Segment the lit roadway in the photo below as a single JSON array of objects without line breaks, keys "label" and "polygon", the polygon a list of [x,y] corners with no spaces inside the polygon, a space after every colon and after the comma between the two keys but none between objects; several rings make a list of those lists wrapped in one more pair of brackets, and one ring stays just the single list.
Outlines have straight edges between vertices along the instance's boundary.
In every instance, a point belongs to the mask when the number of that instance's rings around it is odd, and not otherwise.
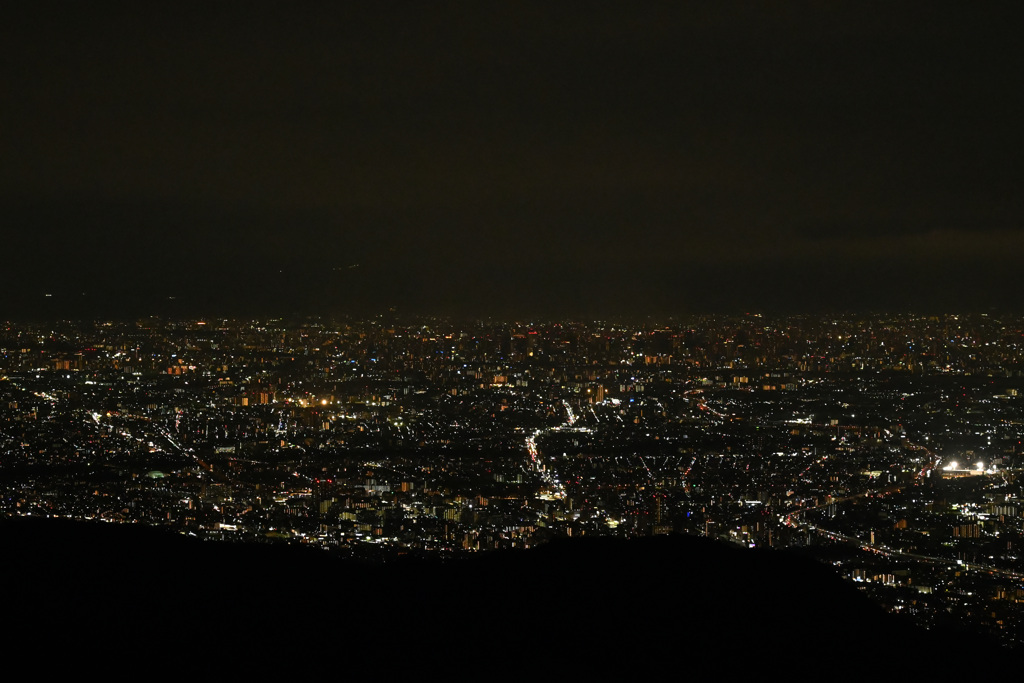
[{"label": "lit roadway", "polygon": [[854,545],[863,550],[890,557],[896,557],[928,562],[949,566],[954,564],[968,570],[980,571],[1002,576],[1017,580],[1024,580],[1024,574],[1019,572],[979,563],[962,563],[945,558],[906,552],[877,543],[873,544],[857,537],[803,523],[802,526],[831,539]]},{"label": "lit roadway", "polygon": [[[887,495],[901,491],[907,485],[895,485],[879,490],[873,489],[859,493],[846,496],[841,498],[827,497],[826,501],[812,506],[802,507],[784,513],[785,519],[784,523],[790,526],[795,526],[792,518],[808,511],[818,509],[834,504],[844,503],[854,499],[866,497],[872,494]],[[907,442],[906,447],[910,450],[922,450],[928,455],[928,462],[917,472],[911,485],[916,485],[921,480],[926,477],[928,472],[935,468],[939,460],[938,456],[925,447]],[[827,459],[827,455],[818,460]],[[812,463],[805,472],[816,463]]]},{"label": "lit roadway", "polygon": [[[840,504],[871,495],[888,495],[902,490],[908,485],[898,485],[879,490],[867,491],[839,498],[829,498],[823,503],[790,511],[779,518],[787,526],[807,529],[831,539],[854,545],[860,549],[889,557],[896,557],[934,563],[948,566],[952,563],[950,559],[907,552],[881,544],[868,542],[858,537],[815,526],[799,519],[803,513],[835,504]],[[1019,572],[979,563],[962,563],[958,565],[966,569],[985,572],[1018,580],[1024,579],[1024,574]],[[930,470],[934,468],[938,461],[937,456],[924,446],[908,444],[910,450],[924,450],[928,455],[931,461],[915,475],[914,486]]]},{"label": "lit roadway", "polygon": [[[530,463],[535,469],[540,470],[540,463],[538,458],[540,454],[537,444],[537,440],[543,433],[567,429],[571,429],[576,421],[576,417],[570,405],[564,399],[562,403],[565,408],[567,416],[563,424],[558,426],[536,431],[525,439],[525,445],[530,459]],[[564,485],[553,476],[553,466],[542,473],[542,477],[547,484],[556,488],[555,497],[564,498],[565,493]]]}]

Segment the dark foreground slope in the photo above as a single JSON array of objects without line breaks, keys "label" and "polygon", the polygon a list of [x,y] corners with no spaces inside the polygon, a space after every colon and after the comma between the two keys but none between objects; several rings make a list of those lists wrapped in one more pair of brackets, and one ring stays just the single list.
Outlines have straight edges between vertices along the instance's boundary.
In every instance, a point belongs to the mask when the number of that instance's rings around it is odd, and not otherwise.
[{"label": "dark foreground slope", "polygon": [[41,520],[11,520],[1,523],[7,648],[50,670],[102,665],[133,671],[266,673],[271,671],[344,672],[381,676],[441,674],[493,677],[516,674],[635,675],[713,669],[724,674],[744,670],[813,669],[820,673],[851,672],[901,674],[994,668],[1002,652],[972,643],[951,643],[890,617],[824,567],[784,553],[745,551],[694,537],[660,537],[627,541],[604,539],[559,541],[531,551],[483,554],[457,562],[400,561],[378,566],[342,562],[317,551],[297,547],[212,544],[144,528]]}]

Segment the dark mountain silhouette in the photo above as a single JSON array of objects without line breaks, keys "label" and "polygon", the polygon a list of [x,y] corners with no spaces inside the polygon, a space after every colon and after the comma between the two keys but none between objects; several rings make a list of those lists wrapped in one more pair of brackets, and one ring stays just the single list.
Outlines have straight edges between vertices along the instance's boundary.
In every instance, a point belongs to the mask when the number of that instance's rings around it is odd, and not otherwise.
[{"label": "dark mountain silhouette", "polygon": [[346,672],[385,676],[458,673],[476,678],[524,675],[638,676],[710,670],[719,674],[811,668],[822,675],[855,672],[885,676],[994,667],[1003,652],[980,641],[945,642],[945,634],[924,631],[889,615],[824,566],[783,551],[747,551],[705,539],[678,536],[637,539],[563,539],[529,551],[485,553],[462,560],[438,561],[403,559],[381,565],[344,561],[305,547],[206,543],[148,528],[18,518],[0,523],[4,550],[5,619],[10,651],[32,656],[32,661],[56,671],[99,663],[143,672],[266,674],[271,671]]}]

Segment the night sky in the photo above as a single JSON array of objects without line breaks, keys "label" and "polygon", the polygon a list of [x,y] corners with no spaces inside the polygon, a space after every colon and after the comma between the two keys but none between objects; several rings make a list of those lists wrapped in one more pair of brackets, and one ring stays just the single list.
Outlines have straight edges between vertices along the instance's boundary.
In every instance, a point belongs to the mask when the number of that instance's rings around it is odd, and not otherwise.
[{"label": "night sky", "polygon": [[1024,256],[1024,45],[1010,3],[832,2],[203,3],[7,3],[0,18],[0,317],[184,314],[374,313],[393,306],[402,312],[495,316],[574,316],[671,315],[708,312],[1024,310],[1021,263]]}]

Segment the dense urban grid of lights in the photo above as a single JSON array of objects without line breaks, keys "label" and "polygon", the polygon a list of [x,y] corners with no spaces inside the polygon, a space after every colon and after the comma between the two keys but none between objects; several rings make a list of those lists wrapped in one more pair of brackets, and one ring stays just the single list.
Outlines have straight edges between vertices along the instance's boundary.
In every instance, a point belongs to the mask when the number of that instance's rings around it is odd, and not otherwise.
[{"label": "dense urban grid of lights", "polygon": [[306,544],[344,555],[380,559],[402,554],[446,556],[504,548],[529,548],[559,536],[697,534],[751,547],[801,547],[820,555],[889,608],[927,624],[949,615],[1012,643],[1022,623],[1024,521],[1019,470],[1024,434],[1024,319],[984,316],[765,317],[751,314],[632,326],[605,322],[456,322],[445,319],[337,321],[142,320],[132,323],[5,324],[0,335],[0,507],[5,515],[147,523],[215,540]]}]

